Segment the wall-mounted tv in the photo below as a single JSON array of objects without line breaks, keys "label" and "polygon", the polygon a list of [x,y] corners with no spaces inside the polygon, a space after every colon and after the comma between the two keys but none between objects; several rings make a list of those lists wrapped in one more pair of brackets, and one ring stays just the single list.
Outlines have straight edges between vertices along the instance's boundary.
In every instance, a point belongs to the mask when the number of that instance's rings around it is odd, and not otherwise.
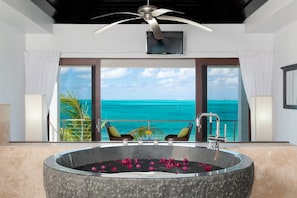
[{"label": "wall-mounted tv", "polygon": [[160,40],[155,39],[153,33],[154,32],[148,31],[146,32],[147,38],[147,54],[183,54],[183,32],[181,31],[162,31],[163,35],[164,38]]}]

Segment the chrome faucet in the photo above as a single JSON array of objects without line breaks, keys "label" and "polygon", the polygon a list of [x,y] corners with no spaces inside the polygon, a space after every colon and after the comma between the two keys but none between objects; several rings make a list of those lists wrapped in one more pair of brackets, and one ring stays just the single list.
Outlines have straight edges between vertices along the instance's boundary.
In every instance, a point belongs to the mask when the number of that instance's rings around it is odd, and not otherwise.
[{"label": "chrome faucet", "polygon": [[213,116],[214,117],[215,117],[217,121],[216,122],[216,136],[214,137],[219,138],[220,134],[220,119],[218,115],[214,113],[200,113],[202,114],[198,114],[196,118],[196,126],[198,127],[198,131],[199,133],[202,127],[201,123],[200,122],[200,121],[202,117],[209,117],[211,121]]},{"label": "chrome faucet", "polygon": [[196,118],[196,126],[198,127],[198,131],[199,133],[202,127],[200,121],[202,117],[208,117],[210,118],[210,122],[212,122],[212,117],[215,117],[216,119],[216,134],[213,138],[213,136],[208,137],[209,141],[209,145],[208,147],[212,149],[219,150],[219,141],[224,142],[226,141],[225,132],[224,133],[224,137],[220,137],[220,119],[218,115],[214,113],[200,113],[202,114],[198,114]]}]

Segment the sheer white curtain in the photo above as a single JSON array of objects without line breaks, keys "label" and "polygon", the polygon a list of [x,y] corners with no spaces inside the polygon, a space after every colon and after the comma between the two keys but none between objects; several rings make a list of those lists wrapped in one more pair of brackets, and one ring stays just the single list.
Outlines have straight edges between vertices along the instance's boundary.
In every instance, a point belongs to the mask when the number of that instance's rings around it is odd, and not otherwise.
[{"label": "sheer white curtain", "polygon": [[251,97],[262,96],[271,96],[272,90],[272,71],[273,53],[270,51],[240,51],[239,54],[240,68],[243,82],[247,97],[249,105],[251,104]]},{"label": "sheer white curtain", "polygon": [[240,69],[241,67],[242,78],[248,101],[250,107],[251,119],[251,141],[272,141],[272,96],[271,98],[272,90],[272,71],[273,55],[271,51],[241,51],[239,53]]},{"label": "sheer white curtain", "polygon": [[27,51],[24,53],[25,63],[25,94],[40,94],[46,96],[47,106],[47,110],[48,110],[52,97],[55,83],[56,81],[59,64],[60,52],[52,51],[43,52],[43,51],[38,52],[34,51]]}]

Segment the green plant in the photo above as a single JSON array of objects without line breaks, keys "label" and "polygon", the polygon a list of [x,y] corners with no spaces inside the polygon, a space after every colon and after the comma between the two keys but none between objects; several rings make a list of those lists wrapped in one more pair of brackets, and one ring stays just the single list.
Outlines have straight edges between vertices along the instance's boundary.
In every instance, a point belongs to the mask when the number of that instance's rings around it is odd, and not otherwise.
[{"label": "green plant", "polygon": [[69,92],[65,95],[61,94],[60,97],[61,108],[60,111],[65,115],[66,119],[62,120],[62,127],[60,130],[60,137],[61,141],[91,141],[91,134],[92,130],[91,125],[91,119],[89,115],[87,114],[88,108],[89,107],[85,104],[81,104],[81,103],[74,95]]},{"label": "green plant", "polygon": [[159,139],[163,137],[164,135],[163,131],[157,128],[155,128],[149,127],[149,128],[146,126],[142,126],[132,130],[132,131],[128,133],[133,136],[135,140],[138,140],[140,138],[155,138]]}]

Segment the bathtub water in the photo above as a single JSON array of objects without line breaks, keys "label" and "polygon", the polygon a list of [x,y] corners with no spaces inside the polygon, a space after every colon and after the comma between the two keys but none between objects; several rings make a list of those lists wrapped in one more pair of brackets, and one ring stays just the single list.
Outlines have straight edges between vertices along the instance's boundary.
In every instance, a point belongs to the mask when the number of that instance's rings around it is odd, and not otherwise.
[{"label": "bathtub water", "polygon": [[[118,145],[112,145],[105,147],[96,147],[64,152],[48,157],[44,162],[44,186],[47,197],[51,198],[62,197],[77,197],[81,198],[88,197],[179,197],[249,197],[251,192],[254,179],[254,168],[253,161],[248,157],[239,153],[228,151],[219,151],[195,146],[195,144],[186,144],[172,146],[159,144],[160,145],[130,145],[126,146]],[[83,171],[75,168],[99,162],[112,161],[127,158],[148,159],[173,158],[177,160],[187,159],[193,162],[201,162],[215,166],[221,167],[221,169],[206,172],[182,173],[178,174],[158,171],[140,172],[101,173],[97,172]]]}]

